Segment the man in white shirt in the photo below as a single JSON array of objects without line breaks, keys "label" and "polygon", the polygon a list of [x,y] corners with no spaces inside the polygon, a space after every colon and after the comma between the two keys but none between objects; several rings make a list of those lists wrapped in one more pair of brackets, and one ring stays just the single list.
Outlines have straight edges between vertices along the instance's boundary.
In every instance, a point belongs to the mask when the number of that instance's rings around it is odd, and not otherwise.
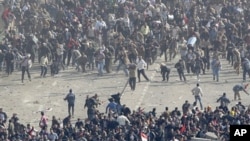
[{"label": "man in white shirt", "polygon": [[139,56],[137,63],[137,67],[138,69],[137,70],[138,74],[137,72],[138,76],[139,83],[140,81],[140,75],[142,74],[144,78],[148,81],[149,81],[149,80],[146,74],[145,73],[145,69],[147,65],[147,64],[142,58],[142,56]]},{"label": "man in white shirt", "polygon": [[95,25],[95,35],[97,38],[100,45],[102,44],[103,36],[103,30],[108,28],[107,27],[107,26],[105,21],[100,17],[98,17],[96,22]]},{"label": "man in white shirt", "polygon": [[125,14],[124,18],[122,18],[123,21],[125,25],[125,27],[129,28],[130,26],[130,19],[128,15],[129,14]]},{"label": "man in white shirt", "polygon": [[107,27],[106,23],[105,22],[102,18],[98,17],[98,18],[95,24],[95,30],[98,30],[96,31],[101,30],[102,30],[102,29]]},{"label": "man in white shirt", "polygon": [[193,91],[191,91],[195,98],[195,100],[196,104],[198,100],[199,101],[201,110],[203,110],[203,106],[201,101],[201,97],[203,94],[201,87],[200,88],[199,83],[197,83],[196,87],[191,90]]},{"label": "man in white shirt", "polygon": [[40,77],[43,78],[41,77],[46,77],[47,72],[47,68],[48,62],[49,64],[48,57],[45,55],[43,55],[40,60],[41,72]]},{"label": "man in white shirt", "polygon": [[173,138],[169,141],[179,141],[174,135]]},{"label": "man in white shirt", "polygon": [[129,125],[130,125],[130,121],[129,120],[126,116],[122,115],[121,115],[117,117],[117,121],[119,124],[119,125],[123,126],[128,124]]}]

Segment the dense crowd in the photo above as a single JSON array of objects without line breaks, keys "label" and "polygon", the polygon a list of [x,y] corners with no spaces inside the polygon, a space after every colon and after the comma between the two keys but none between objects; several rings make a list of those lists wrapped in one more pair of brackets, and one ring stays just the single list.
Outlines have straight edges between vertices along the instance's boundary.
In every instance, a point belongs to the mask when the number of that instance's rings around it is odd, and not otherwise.
[{"label": "dense crowd", "polygon": [[[13,116],[9,118],[1,107],[0,112],[0,119],[1,131],[0,129],[1,140],[5,140],[18,141],[16,140],[31,141],[45,140],[52,141],[129,141],[141,141],[142,137],[146,137],[149,141],[184,141],[191,140],[192,137],[203,138],[207,138],[207,133],[210,132],[215,134],[218,138],[218,140],[225,141],[229,140],[230,125],[242,125],[240,124],[248,125],[250,122],[249,118],[250,114],[250,107],[246,107],[240,102],[230,109],[226,106],[230,103],[225,94],[217,100],[222,104],[213,109],[209,106],[202,111],[196,106],[196,102],[192,104],[187,101],[182,105],[182,109],[175,108],[174,110],[170,110],[166,106],[165,111],[159,112],[154,108],[148,112],[139,107],[137,111],[132,111],[125,105],[121,105],[117,106],[117,111],[110,110],[110,112],[102,113],[97,110],[94,112],[88,113],[88,118],[84,120],[78,119],[74,123],[71,118],[73,117],[69,116],[61,120],[54,116],[50,119],[46,118],[46,113],[41,112],[41,119],[39,123],[40,129],[34,129],[33,125],[30,124],[24,125],[20,123],[17,114],[13,114]],[[98,106],[98,97],[93,96],[88,98],[96,102],[91,105],[87,102],[87,106]],[[110,102],[113,103],[117,101],[113,101],[111,97]]]},{"label": "dense crowd", "polygon": [[[41,77],[46,77],[49,66],[52,76],[61,72],[71,66],[82,72],[98,70],[98,76],[113,72],[112,66],[118,62],[117,72],[122,68],[126,76],[135,77],[135,73],[131,76],[132,69],[127,66],[137,62],[138,58],[145,61],[148,68],[159,56],[164,56],[165,61],[171,61],[180,54],[181,58],[175,65],[181,80],[186,81],[184,70],[188,73],[195,74],[199,80],[201,75],[211,68],[213,72],[213,79],[219,81],[219,72],[221,68],[220,58],[227,59],[239,75],[242,66],[244,82],[246,78],[246,74],[250,72],[250,31],[249,1],[245,0],[138,0],[46,0],[7,0],[3,3],[5,8],[2,16],[5,26],[5,36],[0,45],[0,70],[5,71],[7,75],[11,75],[14,70],[22,70],[22,82],[24,82],[24,75],[27,71],[30,82],[32,78],[29,72],[32,67],[32,63],[38,62],[41,67]],[[191,137],[205,137],[206,132],[213,132],[222,140],[229,140],[229,124],[249,124],[250,109],[245,107],[240,103],[228,110],[227,105],[230,101],[225,96],[218,100],[222,104],[214,109],[208,107],[201,110],[194,104],[186,102],[181,109],[169,110],[166,106],[166,111],[159,113],[154,109],[148,113],[140,109],[132,111],[124,105],[123,106],[114,99],[110,99],[109,107],[105,114],[97,110],[96,96],[88,98],[93,102],[86,101],[88,117],[85,121],[78,120],[74,125],[71,121],[71,115],[67,117],[60,123],[55,116],[50,122],[43,111],[41,115],[40,129],[36,130],[30,125],[21,125],[16,114],[10,118],[2,111],[0,111],[1,128],[0,133],[3,140],[49,140],[53,140],[122,141],[140,141],[145,134],[149,141],[190,140]],[[163,75],[168,74],[169,68],[165,68]],[[146,76],[140,69],[138,72]],[[134,90],[135,86],[130,88]]]}]

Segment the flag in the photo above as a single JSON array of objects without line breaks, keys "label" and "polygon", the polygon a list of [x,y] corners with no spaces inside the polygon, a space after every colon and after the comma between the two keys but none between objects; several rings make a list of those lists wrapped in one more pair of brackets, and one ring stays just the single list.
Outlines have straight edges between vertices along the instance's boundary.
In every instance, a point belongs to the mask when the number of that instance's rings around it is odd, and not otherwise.
[{"label": "flag", "polygon": [[141,140],[144,141],[148,141],[147,136],[147,135],[141,132]]}]

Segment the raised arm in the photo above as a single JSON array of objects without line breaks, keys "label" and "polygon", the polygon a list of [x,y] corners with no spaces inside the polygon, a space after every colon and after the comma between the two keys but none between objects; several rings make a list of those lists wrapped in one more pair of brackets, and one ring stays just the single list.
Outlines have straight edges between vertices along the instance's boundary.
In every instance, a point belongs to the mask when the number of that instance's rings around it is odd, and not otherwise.
[{"label": "raised arm", "polygon": [[243,90],[248,96],[249,94],[244,88]]},{"label": "raised arm", "polygon": [[24,59],[26,57],[17,52],[16,54],[17,54],[19,58]]}]

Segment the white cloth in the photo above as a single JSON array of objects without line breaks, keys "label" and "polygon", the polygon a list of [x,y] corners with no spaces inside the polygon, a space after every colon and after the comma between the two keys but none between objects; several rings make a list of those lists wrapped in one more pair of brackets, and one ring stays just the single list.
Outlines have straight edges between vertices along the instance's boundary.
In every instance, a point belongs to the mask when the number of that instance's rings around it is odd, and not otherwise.
[{"label": "white cloth", "polygon": [[103,28],[106,28],[107,27],[105,22],[103,21],[97,21],[95,25],[95,30],[99,30]]},{"label": "white cloth", "polygon": [[76,59],[80,58],[82,56],[79,50],[75,49],[73,50],[73,54],[75,58]]},{"label": "white cloth", "polygon": [[122,4],[126,2],[126,0],[117,0],[118,3]]},{"label": "white cloth", "polygon": [[177,139],[172,139],[174,140],[170,140],[173,141],[180,141]]},{"label": "white cloth", "polygon": [[144,15],[146,15],[150,17],[154,16],[153,15],[152,11],[148,9],[144,11]]},{"label": "white cloth", "polygon": [[94,26],[90,26],[88,29],[88,37],[95,37],[95,32],[94,34],[95,27]]},{"label": "white cloth", "polygon": [[130,122],[126,116],[122,115],[121,115],[117,117],[117,123],[118,121],[119,125],[123,125],[121,126],[126,125],[126,121],[129,125],[130,123]]},{"label": "white cloth", "polygon": [[59,44],[57,48],[56,49],[57,55],[63,55],[64,49],[64,45],[63,44]]},{"label": "white cloth", "polygon": [[138,70],[141,70],[146,68],[147,67],[147,63],[142,59],[137,61],[137,66]]},{"label": "white cloth", "polygon": [[27,5],[24,5],[22,9],[23,11],[24,12],[30,9],[30,5],[26,4]]},{"label": "white cloth", "polygon": [[43,66],[47,66],[48,64],[48,58],[46,56],[42,56],[40,61],[40,65]]},{"label": "white cloth", "polygon": [[185,40],[178,43],[178,48],[180,48],[180,53],[182,57],[186,56],[186,55],[188,51],[188,49],[186,45],[187,41]]},{"label": "white cloth", "polygon": [[124,23],[126,27],[129,27],[130,25],[130,21],[129,17],[124,17],[126,18],[123,18]]}]

